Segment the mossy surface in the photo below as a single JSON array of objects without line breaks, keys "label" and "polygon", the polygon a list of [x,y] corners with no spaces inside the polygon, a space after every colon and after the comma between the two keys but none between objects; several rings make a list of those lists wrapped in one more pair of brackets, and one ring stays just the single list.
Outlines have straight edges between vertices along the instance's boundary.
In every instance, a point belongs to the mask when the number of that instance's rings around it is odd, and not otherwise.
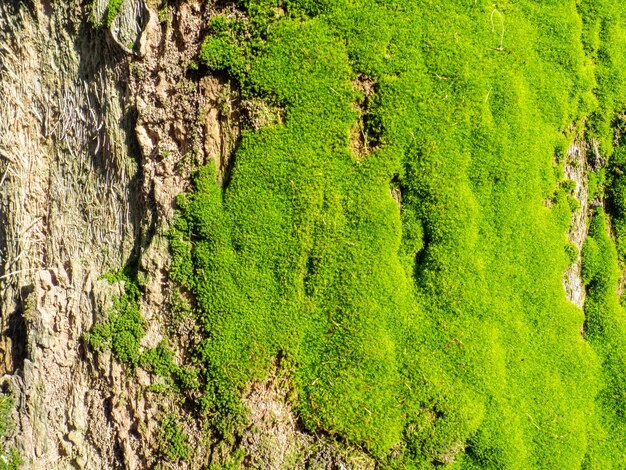
[{"label": "mossy surface", "polygon": [[0,441],[1,445],[0,452],[0,470],[16,470],[22,467],[23,461],[15,448],[9,448],[5,442],[8,432],[12,430],[14,427],[12,420],[12,415],[15,406],[15,402],[11,395],[4,394],[0,394]]},{"label": "mossy surface", "polygon": [[[105,319],[95,324],[86,336],[86,341],[94,351],[110,350],[116,360],[132,369],[139,367],[151,372],[166,382],[160,384],[167,388],[183,389],[188,391],[192,391],[198,388],[197,372],[194,367],[188,365],[180,366],[174,360],[174,353],[170,348],[166,338],[151,348],[144,348],[141,343],[146,331],[146,323],[141,314],[140,300],[143,293],[143,289],[139,282],[136,268],[132,267],[105,274],[101,277],[112,284],[123,283],[123,293],[114,299],[112,309],[107,314]],[[179,297],[177,304],[172,303],[171,308],[177,307],[179,314],[190,314],[183,311],[187,307]]]},{"label": "mossy surface", "polygon": [[120,12],[123,0],[109,0],[106,11],[105,15],[105,22],[107,27],[110,27]]},{"label": "mossy surface", "polygon": [[[224,435],[236,430],[245,414],[239,397],[249,380],[265,378],[273,357],[281,355],[289,366],[298,398],[297,411],[307,429],[326,431],[363,447],[388,467],[417,468],[446,463],[461,468],[622,468],[625,464],[623,375],[626,334],[617,295],[617,254],[598,213],[584,251],[584,277],[590,291],[584,313],[566,300],[561,276],[576,254],[565,242],[572,210],[571,183],[561,181],[553,160],[570,143],[564,133],[572,123],[586,121],[604,156],[612,154],[614,116],[626,103],[626,12],[619,1],[514,2],[354,1],[303,1],[269,2],[249,0],[240,4],[247,19],[214,18],[199,58],[211,70],[229,74],[245,95],[284,109],[284,122],[243,133],[228,187],[221,189],[211,166],[199,170],[191,193],[179,199],[180,210],[171,233],[172,277],[195,295],[205,339],[196,352],[202,363],[203,405]],[[370,149],[364,156],[357,154],[353,131],[359,124]],[[365,101],[363,82],[371,83],[372,94]]]},{"label": "mossy surface", "polygon": [[181,425],[174,416],[168,415],[162,420],[159,430],[159,440],[160,452],[165,459],[174,462],[188,460],[191,452],[189,442],[189,438],[183,430]]},{"label": "mossy surface", "polygon": [[624,450],[623,437],[626,432],[626,314],[616,293],[620,273],[617,267],[617,250],[607,231],[606,216],[603,210],[599,209],[592,220],[589,235],[583,250],[583,272],[588,296],[585,305],[585,336],[602,362],[600,391],[596,398],[596,414],[590,424],[597,439],[590,440],[590,447],[588,451],[588,468],[619,468],[626,465],[626,457]]},{"label": "mossy surface", "polygon": [[139,363],[141,354],[140,349],[140,343],[145,333],[145,325],[141,316],[139,302],[141,290],[133,276],[120,270],[120,272],[107,274],[102,277],[111,283],[123,282],[124,293],[115,299],[113,307],[107,318],[93,327],[87,336],[87,341],[94,350],[110,349],[117,360],[135,368]]}]

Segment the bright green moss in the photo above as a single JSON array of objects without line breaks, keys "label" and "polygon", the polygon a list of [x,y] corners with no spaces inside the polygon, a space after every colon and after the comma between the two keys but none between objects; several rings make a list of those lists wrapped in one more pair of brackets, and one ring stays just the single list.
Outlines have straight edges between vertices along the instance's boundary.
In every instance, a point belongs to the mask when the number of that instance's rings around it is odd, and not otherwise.
[{"label": "bright green moss", "polygon": [[[582,312],[566,300],[561,276],[574,257],[562,244],[572,216],[571,183],[560,183],[553,155],[564,153],[563,133],[572,123],[590,116],[602,145],[612,142],[612,134],[602,127],[626,100],[618,89],[602,90],[626,63],[619,50],[603,41],[621,35],[616,25],[626,17],[616,2],[604,1],[599,11],[575,2],[461,2],[399,1],[385,2],[281,3],[245,1],[246,23],[216,19],[199,58],[212,69],[227,71],[246,95],[285,109],[285,123],[242,134],[229,187],[219,188],[212,167],[202,168],[194,179],[194,191],[179,200],[180,210],[171,234],[172,277],[195,294],[205,340],[196,352],[201,362],[202,404],[223,433],[236,432],[245,412],[239,398],[249,380],[264,378],[274,357],[281,356],[293,379],[299,417],[309,430],[335,434],[368,450],[388,467],[411,468],[455,462],[459,468],[606,468],[620,465],[625,442],[603,440],[622,424],[620,389],[604,386],[619,380],[625,369],[620,361],[604,359],[603,339],[594,344],[581,338]],[[584,279],[591,287],[614,260],[604,245],[588,241],[585,250]],[[356,154],[351,136],[361,114],[377,145],[364,157]],[[364,78],[375,84],[365,112],[357,110]],[[604,179],[600,170],[594,194],[602,194]],[[401,192],[400,206],[392,196],[390,185]],[[587,37],[597,26],[602,31],[596,39]],[[624,341],[618,328],[612,345]],[[585,306],[588,324],[594,307]]]},{"label": "bright green moss", "polygon": [[172,375],[176,369],[176,365],[173,361],[173,352],[168,348],[167,341],[161,341],[155,348],[145,351],[141,356],[140,360],[142,367],[147,368],[154,372],[156,374],[162,377],[168,377]]},{"label": "bright green moss", "polygon": [[161,453],[165,459],[172,462],[185,461],[189,459],[191,449],[188,442],[189,438],[184,432],[181,425],[174,416],[170,415],[165,417],[160,426],[158,439]]},{"label": "bright green moss", "polygon": [[608,178],[609,182],[608,195],[609,207],[612,217],[613,226],[616,238],[616,243],[619,257],[622,262],[626,261],[626,146],[621,145],[613,155],[611,159],[610,170]]},{"label": "bright green moss", "polygon": [[[140,308],[140,298],[142,294],[142,289],[136,280],[137,276],[128,270],[121,270],[117,272],[107,273],[101,277],[111,283],[124,282],[124,293],[114,300],[113,307],[104,321],[96,324],[86,336],[87,342],[96,351],[106,349],[111,350],[116,360],[132,369],[139,366],[155,374],[163,379],[168,386],[173,386],[180,390],[193,391],[199,387],[197,370],[190,366],[181,367],[174,362],[174,354],[168,345],[167,339],[163,340],[155,347],[146,349],[141,347],[141,341],[145,334],[145,322],[141,315]],[[191,315],[191,309],[184,302],[180,295],[171,305],[177,315]]]},{"label": "bright green moss", "polygon": [[122,6],[123,0],[109,0],[106,12],[106,27],[110,27],[115,19],[118,15]]},{"label": "bright green moss", "polygon": [[576,182],[572,180],[566,180],[562,182],[561,183],[561,188],[567,193],[572,193],[576,188]]},{"label": "bright green moss", "polygon": [[88,343],[96,350],[110,349],[117,360],[135,367],[139,363],[140,355],[140,342],[145,333],[144,325],[139,306],[140,290],[138,285],[120,271],[120,273],[106,276],[110,283],[124,281],[124,294],[115,300],[112,310],[106,320],[95,325],[87,336]]},{"label": "bright green moss", "polygon": [[578,259],[579,251],[577,247],[574,243],[568,242],[565,246],[565,251],[568,259],[570,263],[571,264],[575,263]]},{"label": "bright green moss", "polygon": [[623,65],[626,60],[626,30],[624,26],[624,7],[618,2],[610,0],[584,0],[579,3],[578,8],[583,19],[583,34],[581,38],[588,57],[595,66],[595,83],[596,89],[595,98],[599,105],[593,111],[590,125],[593,136],[599,139],[602,153],[609,156],[612,152],[612,145],[614,135],[612,125],[614,117],[616,111],[622,111],[626,102],[626,69]]},{"label": "bright green moss", "polygon": [[593,203],[594,201],[603,200],[605,195],[606,177],[606,168],[601,168],[596,171],[590,171],[588,175],[588,198],[590,203]]},{"label": "bright green moss", "polygon": [[219,37],[215,38],[209,37],[203,43],[200,55],[201,60],[208,66],[210,70],[219,71],[231,69],[236,63],[240,55],[240,51],[236,45],[224,38]]},{"label": "bright green moss", "polygon": [[626,431],[626,315],[616,293],[619,276],[617,264],[617,251],[607,232],[604,211],[598,210],[591,223],[589,235],[583,250],[583,272],[587,288],[585,336],[593,347],[602,363],[602,388],[596,399],[595,407],[597,411],[596,421],[590,423],[597,428],[598,436],[590,441],[590,448],[588,452],[588,468],[622,468],[626,463],[622,437]]}]

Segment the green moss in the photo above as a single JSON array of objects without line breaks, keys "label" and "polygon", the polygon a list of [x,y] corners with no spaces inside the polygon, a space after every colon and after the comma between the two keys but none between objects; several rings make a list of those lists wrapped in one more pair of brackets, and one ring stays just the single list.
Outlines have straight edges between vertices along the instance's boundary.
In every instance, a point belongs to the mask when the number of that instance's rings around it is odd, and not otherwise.
[{"label": "green moss", "polygon": [[122,6],[123,0],[109,0],[106,12],[105,22],[107,27],[110,27],[118,15]]},{"label": "green moss", "polygon": [[250,24],[240,20],[234,20],[217,14],[210,20],[209,27],[210,33],[202,43],[199,55],[199,60],[212,71],[228,71],[233,75],[243,78],[249,65],[249,56],[261,40],[252,28]]},{"label": "green moss", "polygon": [[176,369],[176,365],[173,361],[173,352],[168,348],[167,341],[162,341],[154,348],[146,350],[141,356],[140,362],[143,367],[148,369],[162,377],[170,377]]},{"label": "green moss", "polygon": [[601,168],[597,171],[590,171],[588,174],[588,199],[591,204],[595,199],[603,200],[605,195],[606,179],[606,172],[605,168]]},{"label": "green moss", "polygon": [[572,193],[576,188],[576,182],[572,180],[568,179],[561,182],[561,188],[567,193]]},{"label": "green moss", "polygon": [[171,15],[169,3],[169,0],[165,0],[158,11],[158,18],[160,23],[164,23],[165,24],[169,27],[171,23]]},{"label": "green moss", "polygon": [[160,451],[165,459],[172,462],[185,461],[189,459],[191,453],[191,449],[188,442],[189,438],[184,432],[181,425],[173,415],[167,415],[161,423],[159,430],[159,445]]},{"label": "green moss", "polygon": [[[561,277],[575,254],[563,244],[573,209],[570,183],[561,183],[553,155],[564,154],[563,132],[573,123],[587,119],[604,148],[613,142],[612,131],[605,126],[625,100],[619,78],[626,68],[622,45],[621,28],[626,16],[618,1],[517,3],[404,1],[385,2],[346,1],[281,3],[243,2],[247,20],[215,19],[199,58],[209,69],[227,72],[242,94],[285,109],[284,122],[242,134],[228,188],[221,189],[211,166],[198,170],[192,193],[178,199],[180,208],[171,233],[172,277],[194,294],[204,341],[196,350],[202,394],[200,403],[223,434],[236,432],[246,421],[240,397],[250,380],[263,380],[276,356],[283,357],[293,380],[299,418],[307,429],[336,435],[369,451],[385,466],[410,469],[453,462],[459,468],[619,468],[626,453],[623,440],[605,441],[623,423],[618,382],[625,369],[609,349],[623,341],[619,327],[611,340],[584,341],[579,332],[586,316],[565,298]],[[605,242],[593,234],[585,246],[584,281],[590,286],[605,285],[603,270],[616,263]],[[366,156],[356,156],[353,128],[366,117],[367,140],[376,143]],[[605,169],[591,175],[590,195],[603,195]],[[586,305],[587,324],[609,307]],[[363,100],[363,76],[374,82],[371,96]],[[400,206],[391,194],[390,184],[401,193]]]},{"label": "green moss", "polygon": [[568,242],[565,246],[565,251],[568,259],[570,263],[571,264],[575,263],[578,259],[579,251],[577,247],[574,243]]},{"label": "green moss", "polygon": [[16,449],[12,448],[8,449],[5,440],[8,432],[13,429],[14,425],[12,421],[12,415],[15,405],[14,399],[10,395],[0,394],[0,441],[3,445],[0,451],[0,470],[16,470],[22,467],[23,461]]},{"label": "green moss", "polygon": [[587,286],[585,336],[602,362],[601,377],[602,388],[596,397],[595,406],[596,413],[590,423],[597,436],[591,440],[588,452],[588,468],[620,468],[626,464],[622,437],[626,431],[626,384],[626,314],[616,294],[619,275],[617,263],[617,251],[607,232],[604,211],[598,210],[591,223],[589,234],[583,250],[583,269],[584,279]]},{"label": "green moss", "polygon": [[624,263],[626,260],[626,159],[626,145],[620,145],[612,156],[609,168],[608,185],[608,196],[609,208],[611,213],[619,259]]},{"label": "green moss", "polygon": [[210,464],[207,470],[238,470],[242,468],[245,457],[245,453],[240,448],[234,452],[226,457],[224,464]]},{"label": "green moss", "polygon": [[224,38],[217,37],[219,38],[208,38],[204,41],[200,55],[201,60],[212,70],[218,71],[222,70],[226,70],[234,66],[240,55],[240,51],[236,45]]},{"label": "green moss", "polygon": [[591,136],[596,138],[600,143],[600,148],[603,155],[610,155],[613,150],[614,133],[612,125],[616,111],[622,111],[626,102],[626,69],[622,66],[626,60],[626,32],[623,26],[623,7],[618,2],[610,0],[584,0],[579,3],[578,8],[583,19],[583,33],[581,37],[586,52],[589,59],[594,65],[594,79],[596,90],[594,98],[598,105],[591,114],[590,126],[591,130]]},{"label": "green moss", "polygon": [[95,325],[86,337],[88,342],[94,350],[110,349],[117,360],[133,367],[138,366],[140,359],[140,342],[145,333],[144,322],[140,313],[139,301],[141,293],[139,285],[122,271],[111,273],[102,276],[111,283],[124,282],[124,293],[115,299],[112,311],[108,313],[108,318],[102,322]]},{"label": "green moss", "polygon": [[[141,315],[139,302],[142,292],[137,280],[138,276],[134,274],[132,270],[119,270],[121,271],[107,273],[100,277],[111,283],[124,282],[124,294],[115,299],[113,308],[105,320],[95,325],[86,336],[88,344],[96,351],[107,349],[111,350],[115,359],[133,369],[138,366],[155,374],[165,381],[164,387],[175,390],[188,392],[199,389],[198,374],[195,368],[189,365],[181,367],[174,362],[174,352],[169,348],[167,339],[160,342],[156,347],[145,349],[141,348],[141,341],[145,333],[145,323]],[[179,292],[175,292],[170,306],[174,310],[175,318],[192,315],[191,309]]]}]

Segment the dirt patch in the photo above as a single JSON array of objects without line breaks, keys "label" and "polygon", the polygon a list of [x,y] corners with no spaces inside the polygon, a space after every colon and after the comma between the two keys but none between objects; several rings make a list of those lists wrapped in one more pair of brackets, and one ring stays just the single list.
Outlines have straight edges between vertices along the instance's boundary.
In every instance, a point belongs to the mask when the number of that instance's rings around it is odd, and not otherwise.
[{"label": "dirt patch", "polygon": [[358,114],[358,118],[350,133],[350,147],[358,162],[363,159],[380,145],[380,131],[372,121],[371,108],[376,91],[377,85],[374,79],[363,74],[359,74],[353,82],[353,87],[360,95],[357,101],[353,106]]},{"label": "dirt patch", "polygon": [[435,461],[441,464],[446,465],[452,465],[460,454],[465,451],[466,445],[462,442],[457,442],[450,447],[447,451],[437,455],[435,458]]},{"label": "dirt patch", "polygon": [[244,467],[275,470],[286,469],[375,469],[375,461],[365,454],[353,448],[345,442],[338,442],[327,436],[310,434],[304,430],[294,411],[294,401],[298,398],[293,395],[291,377],[276,359],[267,378],[264,382],[254,382],[250,384],[244,398],[244,404],[249,411],[249,424],[242,436],[241,445],[245,452]]},{"label": "dirt patch", "polygon": [[250,426],[243,436],[242,445],[247,455],[247,463],[250,467],[274,469],[293,468],[299,452],[303,446],[310,442],[311,438],[299,430],[298,422],[293,411],[289,398],[291,391],[290,380],[280,367],[274,366],[270,375],[265,382],[257,382],[250,384],[249,389],[244,398],[244,403],[249,410]]}]

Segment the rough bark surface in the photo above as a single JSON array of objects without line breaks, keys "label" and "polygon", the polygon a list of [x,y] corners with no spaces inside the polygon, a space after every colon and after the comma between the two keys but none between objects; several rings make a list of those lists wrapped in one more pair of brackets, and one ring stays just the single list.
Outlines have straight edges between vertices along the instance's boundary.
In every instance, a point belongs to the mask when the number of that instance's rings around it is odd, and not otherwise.
[{"label": "rough bark surface", "polygon": [[568,267],[564,275],[563,282],[566,292],[567,298],[579,308],[583,308],[586,292],[582,277],[582,248],[588,232],[589,206],[588,196],[587,163],[587,154],[589,146],[582,136],[578,136],[568,150],[566,157],[564,172],[565,179],[575,181],[575,186],[573,195],[580,205],[573,213],[568,234],[568,240],[575,245],[578,251],[577,257],[574,263]]},{"label": "rough bark surface", "polygon": [[[146,203],[133,129],[137,112],[129,91],[127,51],[123,50],[110,32],[94,27],[86,20],[91,11],[76,2],[1,2],[0,8],[0,232],[1,261],[0,272],[0,312],[4,331],[1,347],[3,381],[17,399],[15,446],[30,468],[137,468],[145,460],[138,428],[147,407],[137,392],[140,383],[127,381],[125,370],[106,353],[95,356],[87,351],[83,335],[106,314],[121,286],[99,279],[101,274],[121,267],[140,252],[148,234],[145,222],[151,210]],[[140,23],[126,26],[127,34],[140,33]],[[127,2],[129,12],[140,10],[144,4]]]}]

